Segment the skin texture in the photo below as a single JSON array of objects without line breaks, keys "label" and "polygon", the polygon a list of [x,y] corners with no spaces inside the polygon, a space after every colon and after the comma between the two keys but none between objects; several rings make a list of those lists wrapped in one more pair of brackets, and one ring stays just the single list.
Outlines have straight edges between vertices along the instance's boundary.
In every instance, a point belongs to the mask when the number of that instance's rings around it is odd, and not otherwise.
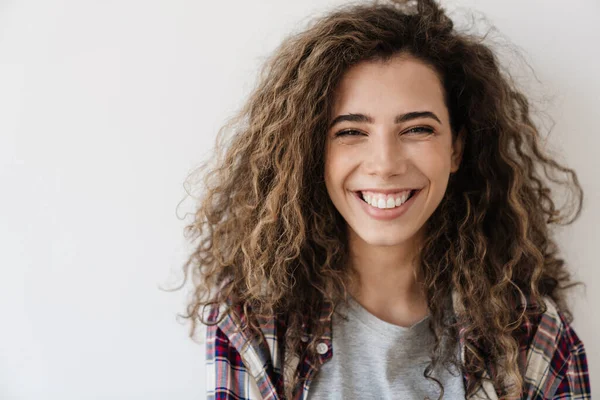
[{"label": "skin texture", "polygon": [[[409,325],[420,320],[427,313],[425,296],[416,284],[415,272],[417,268],[411,261],[417,246],[422,240],[424,224],[440,203],[446,191],[450,174],[458,170],[462,149],[460,137],[453,143],[448,111],[444,101],[444,90],[438,76],[431,67],[410,55],[399,55],[388,62],[376,61],[362,62],[347,71],[340,82],[334,101],[332,120],[343,114],[364,114],[373,117],[373,122],[343,121],[331,126],[327,134],[324,175],[327,191],[334,205],[347,223],[351,264],[359,273],[361,284],[353,293],[362,305],[381,319],[400,325]],[[407,188],[422,188],[414,202],[403,215],[388,221],[375,220],[365,212],[354,192],[367,188],[385,189]],[[417,111],[430,111],[438,117],[439,121],[432,117],[421,117],[396,124],[394,120],[395,115]]]}]

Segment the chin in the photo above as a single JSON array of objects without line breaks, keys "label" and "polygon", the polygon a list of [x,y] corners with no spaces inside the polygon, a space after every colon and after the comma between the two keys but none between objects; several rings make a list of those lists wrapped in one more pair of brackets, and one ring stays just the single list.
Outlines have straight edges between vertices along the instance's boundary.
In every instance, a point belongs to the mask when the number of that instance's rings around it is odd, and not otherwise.
[{"label": "chin", "polygon": [[364,242],[369,245],[374,246],[381,246],[383,247],[400,245],[408,240],[411,236],[401,232],[395,233],[391,232],[387,232],[380,230],[375,231],[363,232],[355,232],[356,235]]}]

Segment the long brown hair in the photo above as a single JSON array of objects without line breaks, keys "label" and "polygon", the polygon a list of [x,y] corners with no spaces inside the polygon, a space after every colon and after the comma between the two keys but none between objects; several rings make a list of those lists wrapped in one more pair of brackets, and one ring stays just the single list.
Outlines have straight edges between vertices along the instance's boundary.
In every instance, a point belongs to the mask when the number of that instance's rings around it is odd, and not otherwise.
[{"label": "long brown hair", "polygon": [[[501,66],[495,53],[478,36],[459,32],[441,7],[432,0],[376,2],[343,6],[314,21],[307,29],[286,39],[265,65],[257,85],[238,114],[219,132],[214,160],[189,177],[204,176],[202,197],[192,222],[185,230],[198,245],[184,266],[186,281],[191,273],[195,291],[186,313],[195,332],[202,313],[204,306],[225,303],[225,298],[244,307],[251,334],[259,334],[258,317],[286,316],[286,348],[319,364],[316,342],[325,327],[319,325],[319,311],[325,300],[336,305],[345,300],[351,274],[347,265],[348,252],[344,221],[328,197],[323,180],[325,132],[330,115],[333,92],[345,71],[361,61],[384,60],[405,52],[436,68],[444,87],[454,137],[462,127],[466,132],[461,167],[450,179],[444,199],[427,222],[426,237],[419,254],[430,314],[430,326],[436,339],[431,365],[454,363],[467,373],[479,377],[488,363],[497,367],[493,382],[508,397],[519,397],[523,381],[518,363],[519,345],[515,331],[525,320],[544,311],[544,295],[552,299],[570,323],[572,317],[564,298],[564,290],[574,284],[549,230],[553,224],[571,224],[580,214],[584,194],[574,171],[558,163],[543,147],[528,99]],[[458,328],[474,341],[464,365],[457,359],[454,349]],[[299,353],[302,322],[308,321],[314,338],[303,355]],[[553,198],[559,185],[569,190],[571,201],[558,209]],[[455,290],[468,313],[453,314],[451,294]],[[527,313],[515,306],[524,297],[530,301]],[[476,390],[480,382],[467,386],[467,395]],[[285,383],[288,395],[298,380]]]}]

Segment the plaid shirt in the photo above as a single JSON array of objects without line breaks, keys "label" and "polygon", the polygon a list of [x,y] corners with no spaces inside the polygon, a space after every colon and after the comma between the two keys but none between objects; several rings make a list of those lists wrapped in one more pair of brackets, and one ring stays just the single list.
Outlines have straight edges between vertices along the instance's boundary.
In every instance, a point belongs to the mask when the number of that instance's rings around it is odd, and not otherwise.
[{"label": "plaid shirt", "polygon": [[[218,325],[207,326],[206,337],[207,398],[211,400],[230,399],[242,400],[268,399],[272,400],[283,399],[283,383],[292,377],[294,370],[299,368],[301,376],[306,378],[305,382],[295,390],[293,400],[307,400],[310,384],[317,370],[307,358],[301,362],[296,357],[293,361],[293,368],[282,370],[281,344],[285,327],[284,322],[274,318],[260,322],[263,337],[252,340],[251,345],[241,348],[246,339],[245,333],[235,332],[236,325],[231,315],[226,315]],[[538,320],[522,327],[522,331],[526,333],[520,340],[520,363],[525,366],[523,399],[591,399],[586,355],[584,345],[550,298],[545,298],[547,310]],[[333,356],[331,322],[331,304],[326,303],[321,312],[321,321],[326,321],[327,330],[321,338],[317,349],[323,362],[327,362]],[[484,380],[482,387],[468,399],[499,399],[500,391],[493,387],[491,381]],[[465,347],[468,342],[461,329],[459,336],[462,362],[465,356]],[[232,311],[245,321],[241,307],[233,307]],[[209,320],[213,321],[219,310],[213,307],[209,312]],[[453,299],[455,312],[461,309],[455,293]],[[489,378],[495,371],[491,365],[483,378]],[[475,377],[463,375],[465,387]],[[303,341],[309,341],[309,335],[304,335]],[[221,305],[221,312],[227,306]]]}]

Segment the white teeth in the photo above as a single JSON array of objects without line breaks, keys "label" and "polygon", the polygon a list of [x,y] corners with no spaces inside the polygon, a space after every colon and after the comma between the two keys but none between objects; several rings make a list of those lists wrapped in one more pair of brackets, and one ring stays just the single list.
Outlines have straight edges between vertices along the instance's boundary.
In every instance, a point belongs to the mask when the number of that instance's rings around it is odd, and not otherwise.
[{"label": "white teeth", "polygon": [[395,198],[391,197],[387,198],[387,200],[385,195],[375,195],[367,194],[363,195],[363,199],[369,204],[374,207],[382,209],[390,208],[394,208],[399,206],[406,202],[411,192],[407,192],[401,196]]}]

